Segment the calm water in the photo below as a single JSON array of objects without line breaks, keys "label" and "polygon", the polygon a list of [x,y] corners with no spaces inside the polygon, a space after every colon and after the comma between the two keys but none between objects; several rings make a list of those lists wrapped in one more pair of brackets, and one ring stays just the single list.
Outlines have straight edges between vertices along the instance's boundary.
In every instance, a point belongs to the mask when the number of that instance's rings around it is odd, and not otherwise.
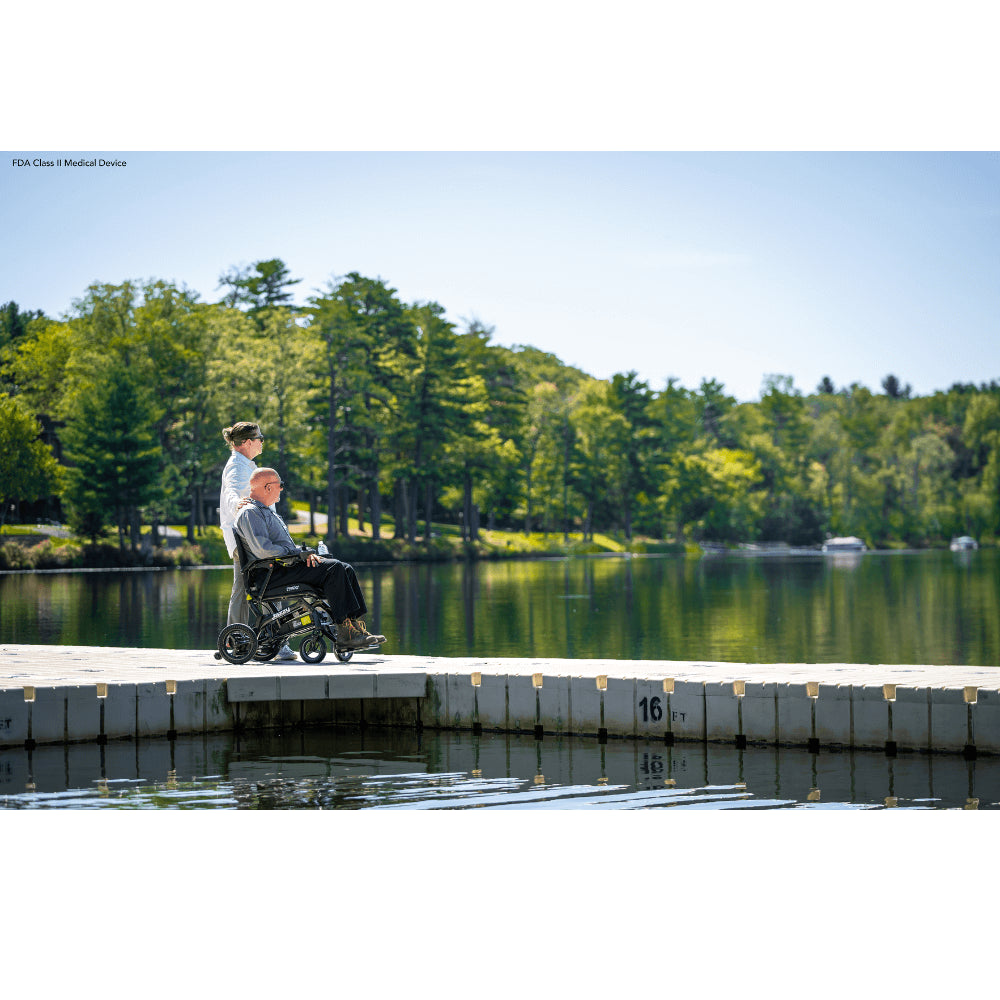
[{"label": "calm water", "polygon": [[[446,565],[358,566],[371,608],[368,625],[389,636],[386,653],[451,656],[536,656],[581,658],[702,659],[742,662],[850,662],[977,665],[1000,665],[1000,560],[995,549],[970,553],[871,553],[833,557],[605,557]],[[231,569],[146,572],[0,574],[0,642],[212,648],[225,618],[231,583]]]},{"label": "calm water", "polygon": [[797,808],[818,809],[1000,809],[1000,760],[967,761],[951,755],[887,755],[861,752],[814,754],[793,749],[751,748],[706,744],[668,747],[655,743],[558,738],[539,741],[527,736],[438,732],[305,730],[289,734],[214,735],[36,748],[0,751],[0,809],[516,809],[625,810],[659,808],[708,810]]},{"label": "calm water", "polygon": [[[667,748],[663,744],[447,733],[304,731],[292,734],[219,735],[0,751],[0,808],[257,809],[279,808],[698,809],[844,808],[995,809],[1000,801],[1000,761],[967,761],[949,755],[829,753],[693,744]],[[853,662],[994,665],[1000,662],[1000,561],[995,550],[972,553],[871,553],[851,557],[587,558],[495,563],[358,567],[373,610],[368,622],[391,637],[387,652],[424,655],[597,657],[766,662]],[[213,648],[229,602],[231,570],[0,575],[0,642]]]}]

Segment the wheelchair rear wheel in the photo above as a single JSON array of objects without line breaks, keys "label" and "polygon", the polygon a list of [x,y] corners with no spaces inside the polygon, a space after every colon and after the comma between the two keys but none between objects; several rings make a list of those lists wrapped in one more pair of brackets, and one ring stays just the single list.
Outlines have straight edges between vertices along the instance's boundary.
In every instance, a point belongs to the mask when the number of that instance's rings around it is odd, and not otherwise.
[{"label": "wheelchair rear wheel", "polygon": [[219,637],[218,648],[223,657],[229,662],[235,664],[241,664],[246,662],[253,656],[257,649],[256,633],[248,625],[241,623],[233,623],[222,630]]},{"label": "wheelchair rear wheel", "polygon": [[310,635],[305,638],[300,645],[299,654],[300,658],[305,662],[310,663],[317,663],[321,661],[325,658],[327,651],[326,643],[321,635]]}]

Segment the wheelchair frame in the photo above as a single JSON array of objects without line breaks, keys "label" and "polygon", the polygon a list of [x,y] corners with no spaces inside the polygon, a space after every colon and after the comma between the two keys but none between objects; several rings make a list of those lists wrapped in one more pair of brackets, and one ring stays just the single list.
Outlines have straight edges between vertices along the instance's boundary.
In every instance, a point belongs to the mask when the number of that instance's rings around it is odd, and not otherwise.
[{"label": "wheelchair frame", "polygon": [[[281,557],[252,560],[240,536],[236,535],[236,543],[248,604],[257,621],[256,627],[241,623],[230,624],[220,631],[215,657],[238,665],[253,659],[264,662],[274,659],[283,644],[294,636],[305,635],[299,649],[299,657],[306,663],[318,663],[326,657],[328,638],[338,661],[347,663],[355,652],[377,649],[380,643],[374,642],[362,647],[348,646],[340,643],[330,608],[321,593],[307,584],[298,583],[269,589],[268,585],[276,565],[284,564]],[[266,574],[261,581],[261,571],[266,569]]]}]

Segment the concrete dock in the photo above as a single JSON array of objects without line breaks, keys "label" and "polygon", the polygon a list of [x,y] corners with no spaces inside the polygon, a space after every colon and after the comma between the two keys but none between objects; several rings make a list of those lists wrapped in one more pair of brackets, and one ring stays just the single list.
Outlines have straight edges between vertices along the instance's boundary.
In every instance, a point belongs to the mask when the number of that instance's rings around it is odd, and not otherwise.
[{"label": "concrete dock", "polygon": [[250,728],[307,725],[378,725],[529,733],[540,739],[560,734],[675,742],[689,740],[771,745],[962,753],[1000,755],[1000,667],[827,664],[744,664],[720,662],[459,658],[358,654],[346,665],[330,656],[320,664],[277,661],[236,666],[213,658],[213,651],[7,644],[0,648],[0,748],[121,739]]}]

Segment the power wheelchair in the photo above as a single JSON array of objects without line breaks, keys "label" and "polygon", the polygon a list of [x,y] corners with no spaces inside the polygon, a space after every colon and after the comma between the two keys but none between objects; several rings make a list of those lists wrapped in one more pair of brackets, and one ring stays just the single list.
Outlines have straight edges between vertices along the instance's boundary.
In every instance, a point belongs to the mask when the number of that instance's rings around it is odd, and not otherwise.
[{"label": "power wheelchair", "polygon": [[283,643],[295,636],[304,635],[298,654],[305,663],[318,663],[325,658],[329,641],[339,662],[348,662],[355,652],[376,650],[381,642],[376,641],[361,647],[341,643],[330,609],[321,592],[303,583],[269,586],[275,566],[285,562],[281,557],[253,560],[240,537],[236,534],[236,543],[249,606],[256,621],[256,626],[240,623],[229,624],[220,631],[215,657],[238,665],[253,659],[264,663],[276,656]]}]

